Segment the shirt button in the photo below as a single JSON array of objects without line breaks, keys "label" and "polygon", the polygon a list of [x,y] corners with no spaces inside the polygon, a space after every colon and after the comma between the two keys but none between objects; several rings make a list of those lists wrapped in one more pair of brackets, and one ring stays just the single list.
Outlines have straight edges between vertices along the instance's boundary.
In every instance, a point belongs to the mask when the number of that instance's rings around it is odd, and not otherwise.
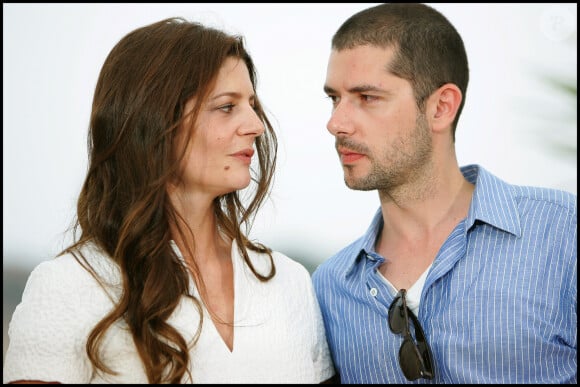
[{"label": "shirt button", "polygon": [[370,292],[371,296],[375,297],[376,296],[378,292],[376,288],[374,288],[374,287],[370,289]]}]

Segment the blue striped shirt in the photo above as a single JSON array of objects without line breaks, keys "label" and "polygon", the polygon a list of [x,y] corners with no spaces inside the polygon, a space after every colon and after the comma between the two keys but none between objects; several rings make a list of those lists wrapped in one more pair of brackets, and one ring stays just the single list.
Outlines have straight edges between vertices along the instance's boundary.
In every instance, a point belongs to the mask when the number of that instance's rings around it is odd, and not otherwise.
[{"label": "blue striped shirt", "polygon": [[[417,316],[432,350],[435,376],[433,380],[417,379],[417,383],[577,383],[577,196],[571,193],[554,189],[509,185],[477,165],[471,165],[460,168],[466,179],[476,185],[467,217],[458,224],[441,247],[426,277]],[[383,223],[382,214],[379,208],[366,234],[321,264],[313,274],[313,281],[322,311],[331,352],[342,383],[408,383],[397,362],[402,337],[391,332],[388,326],[388,307],[394,299],[377,270],[385,259],[376,253],[374,243]]]}]

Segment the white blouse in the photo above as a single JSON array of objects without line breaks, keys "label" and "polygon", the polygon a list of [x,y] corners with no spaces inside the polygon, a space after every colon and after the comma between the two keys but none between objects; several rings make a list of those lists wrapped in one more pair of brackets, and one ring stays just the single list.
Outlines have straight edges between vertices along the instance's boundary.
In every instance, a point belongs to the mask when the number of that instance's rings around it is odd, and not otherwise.
[{"label": "white blouse", "polygon": [[[189,367],[193,381],[185,375],[183,383],[319,383],[331,377],[334,372],[319,308],[308,271],[299,263],[278,252],[273,254],[277,274],[268,282],[260,282],[245,264],[234,242],[231,248],[234,274],[234,344],[231,352],[219,334],[207,310],[203,308],[203,325],[199,340],[190,352],[191,362]],[[97,249],[85,247],[84,255],[106,282],[106,292],[97,282],[70,254],[39,264],[31,273],[22,296],[22,301],[15,309],[9,327],[9,344],[5,357],[3,381],[26,380],[58,381],[64,383],[147,383],[147,378],[125,322],[117,322],[106,333],[103,348],[105,363],[117,371],[118,375],[97,373],[88,359],[86,352],[87,337],[97,322],[104,317],[120,294],[120,273],[117,266]],[[194,336],[200,319],[196,306],[185,295],[169,320],[188,341]],[[269,272],[269,261],[266,255],[248,251],[256,269],[265,274]],[[190,291],[198,297],[194,283],[190,279]]]}]

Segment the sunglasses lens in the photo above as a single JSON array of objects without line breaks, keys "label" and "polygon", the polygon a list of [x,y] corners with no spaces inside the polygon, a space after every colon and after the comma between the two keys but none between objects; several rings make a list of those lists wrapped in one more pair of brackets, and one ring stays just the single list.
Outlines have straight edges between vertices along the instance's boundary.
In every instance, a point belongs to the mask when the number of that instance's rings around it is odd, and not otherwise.
[{"label": "sunglasses lens", "polygon": [[423,365],[422,363],[421,356],[413,342],[407,339],[405,339],[400,349],[399,354],[399,360],[401,368],[405,376],[409,380],[415,380],[422,376]]},{"label": "sunglasses lens", "polygon": [[404,317],[404,313],[401,304],[401,298],[397,298],[391,305],[389,309],[388,319],[389,327],[394,333],[399,334],[403,332],[407,324]]},{"label": "sunglasses lens", "polygon": [[[402,288],[389,307],[388,323],[392,333],[403,335],[403,341],[399,350],[399,363],[405,377],[410,381],[420,378],[433,379],[432,363],[430,349],[422,329],[417,318],[412,311],[408,309],[405,298],[406,290]],[[417,337],[417,344],[411,335],[410,326],[411,321],[415,329],[415,333]]]}]

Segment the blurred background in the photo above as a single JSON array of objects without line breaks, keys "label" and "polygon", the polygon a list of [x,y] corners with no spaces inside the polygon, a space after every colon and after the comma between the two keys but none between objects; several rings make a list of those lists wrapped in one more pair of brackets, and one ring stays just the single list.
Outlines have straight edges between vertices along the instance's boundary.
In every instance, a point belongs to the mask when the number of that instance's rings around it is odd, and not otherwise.
[{"label": "blurred background", "polygon": [[[3,4],[3,335],[4,352],[7,344],[7,326],[31,269],[42,261],[53,258],[71,239],[65,232],[73,220],[76,200],[87,167],[86,138],[92,96],[100,68],[108,52],[123,36],[134,29],[166,17],[180,16],[244,35],[258,70],[258,94],[269,111],[280,141],[279,164],[272,196],[255,221],[251,235],[301,262],[310,270],[365,231],[379,204],[377,193],[350,191],[345,185],[331,135],[325,130],[332,106],[322,90],[332,34],[353,13],[379,3],[299,4],[27,4]],[[457,151],[460,164],[479,163],[508,182],[558,188],[577,193],[577,4],[436,4],[430,4],[447,16],[463,36],[470,62],[471,76],[466,103],[457,131]]]}]

